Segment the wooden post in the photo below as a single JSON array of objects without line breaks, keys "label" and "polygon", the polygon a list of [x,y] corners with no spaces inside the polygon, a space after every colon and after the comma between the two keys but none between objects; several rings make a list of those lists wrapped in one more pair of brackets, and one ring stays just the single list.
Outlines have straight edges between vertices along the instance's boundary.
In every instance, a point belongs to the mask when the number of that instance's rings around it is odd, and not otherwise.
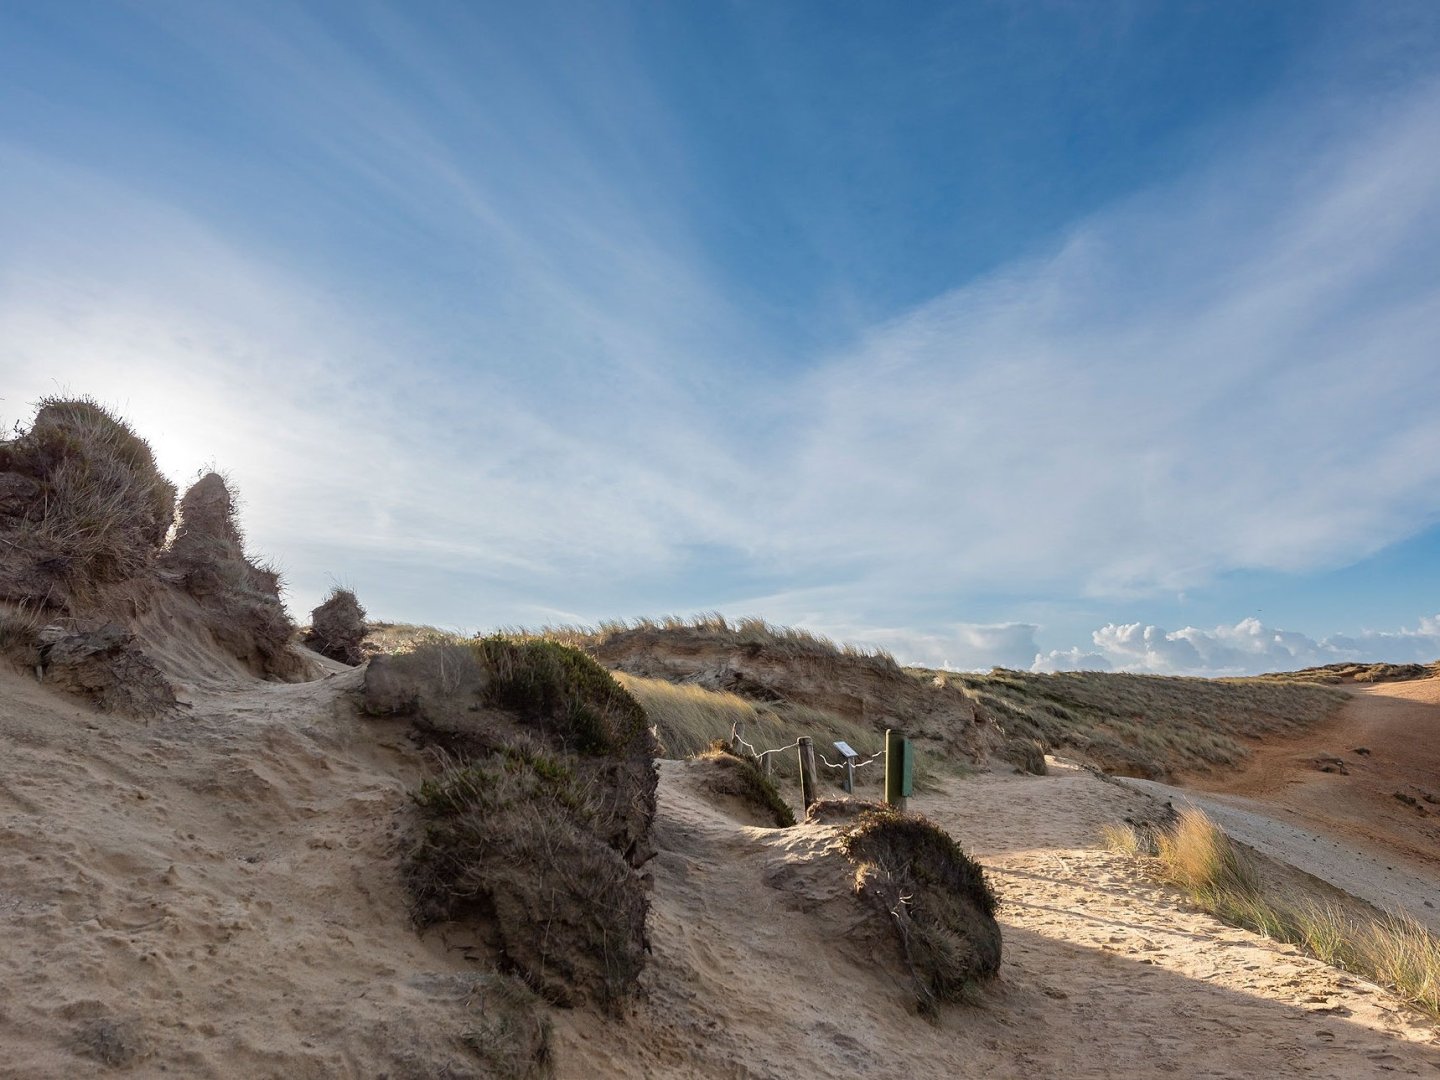
[{"label": "wooden post", "polygon": [[901,732],[891,729],[886,731],[885,744],[885,802],[903,813],[907,809],[909,796],[913,785],[913,764],[909,741]]},{"label": "wooden post", "polygon": [[802,735],[798,740],[799,763],[800,767],[803,805],[807,810],[817,799],[818,786],[817,782],[815,757],[812,739]]},{"label": "wooden post", "polygon": [[737,720],[732,726],[732,730],[730,742],[730,748],[732,752],[738,756],[742,755],[743,743],[743,722]]},{"label": "wooden post", "polygon": [[773,754],[766,753],[760,756],[759,762],[761,775],[767,780],[771,778],[773,765]]}]

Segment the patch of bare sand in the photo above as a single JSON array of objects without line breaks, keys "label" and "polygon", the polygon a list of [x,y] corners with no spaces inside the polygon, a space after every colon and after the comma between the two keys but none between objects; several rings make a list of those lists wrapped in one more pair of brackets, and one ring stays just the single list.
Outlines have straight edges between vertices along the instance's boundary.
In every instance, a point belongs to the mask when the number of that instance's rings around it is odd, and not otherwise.
[{"label": "patch of bare sand", "polygon": [[197,1077],[412,1077],[484,1075],[457,1037],[469,1025],[474,971],[461,956],[417,938],[407,920],[394,841],[417,769],[415,758],[384,725],[361,732],[344,693],[357,682],[355,672],[307,684],[275,685],[249,680],[243,690],[192,693],[193,708],[149,724],[96,714],[49,693],[29,679],[3,671],[0,684],[0,1076],[67,1079],[127,1066],[131,1074]]}]

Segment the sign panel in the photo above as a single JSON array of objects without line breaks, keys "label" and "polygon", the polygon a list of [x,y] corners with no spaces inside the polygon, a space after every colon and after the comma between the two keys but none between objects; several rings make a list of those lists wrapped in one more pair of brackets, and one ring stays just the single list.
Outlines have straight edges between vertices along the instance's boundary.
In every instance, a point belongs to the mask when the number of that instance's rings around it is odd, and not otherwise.
[{"label": "sign panel", "polygon": [[853,758],[859,756],[844,740],[836,740],[833,744],[836,750],[845,758]]}]

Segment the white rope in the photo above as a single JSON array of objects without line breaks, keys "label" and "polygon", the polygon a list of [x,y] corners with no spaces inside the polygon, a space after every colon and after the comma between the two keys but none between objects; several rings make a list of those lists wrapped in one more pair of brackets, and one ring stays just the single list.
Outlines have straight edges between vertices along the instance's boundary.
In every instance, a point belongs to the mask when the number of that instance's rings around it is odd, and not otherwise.
[{"label": "white rope", "polygon": [[[871,763],[884,755],[882,751],[861,762],[855,762],[852,768],[860,768]],[[832,763],[821,754],[816,754],[824,764],[832,768],[844,768],[844,762],[838,763]]]},{"label": "white rope", "polygon": [[[738,725],[732,725],[731,741],[747,749],[758,761],[771,754],[780,753],[798,747],[799,739],[787,746],[759,752],[754,745],[745,740],[739,732]],[[883,749],[862,762],[856,762],[853,768],[861,768],[884,756]],[[834,764],[817,752],[817,756],[827,766],[833,768],[843,768],[845,763]]]}]

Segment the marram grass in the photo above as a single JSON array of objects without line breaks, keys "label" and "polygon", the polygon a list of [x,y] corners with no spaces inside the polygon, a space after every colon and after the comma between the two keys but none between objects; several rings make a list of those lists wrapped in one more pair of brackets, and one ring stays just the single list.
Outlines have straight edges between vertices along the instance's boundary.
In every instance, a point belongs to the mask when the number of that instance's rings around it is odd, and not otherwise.
[{"label": "marram grass", "polygon": [[1223,830],[1197,809],[1186,809],[1170,829],[1152,830],[1126,825],[1106,826],[1102,831],[1108,847],[1127,854],[1154,858],[1162,879],[1185,890],[1196,905],[1228,923],[1298,947],[1317,959],[1375,982],[1431,1016],[1440,1018],[1440,938],[1406,914],[1389,914],[1365,920],[1331,905],[1310,902],[1292,903],[1268,894],[1246,854],[1233,844]]}]

